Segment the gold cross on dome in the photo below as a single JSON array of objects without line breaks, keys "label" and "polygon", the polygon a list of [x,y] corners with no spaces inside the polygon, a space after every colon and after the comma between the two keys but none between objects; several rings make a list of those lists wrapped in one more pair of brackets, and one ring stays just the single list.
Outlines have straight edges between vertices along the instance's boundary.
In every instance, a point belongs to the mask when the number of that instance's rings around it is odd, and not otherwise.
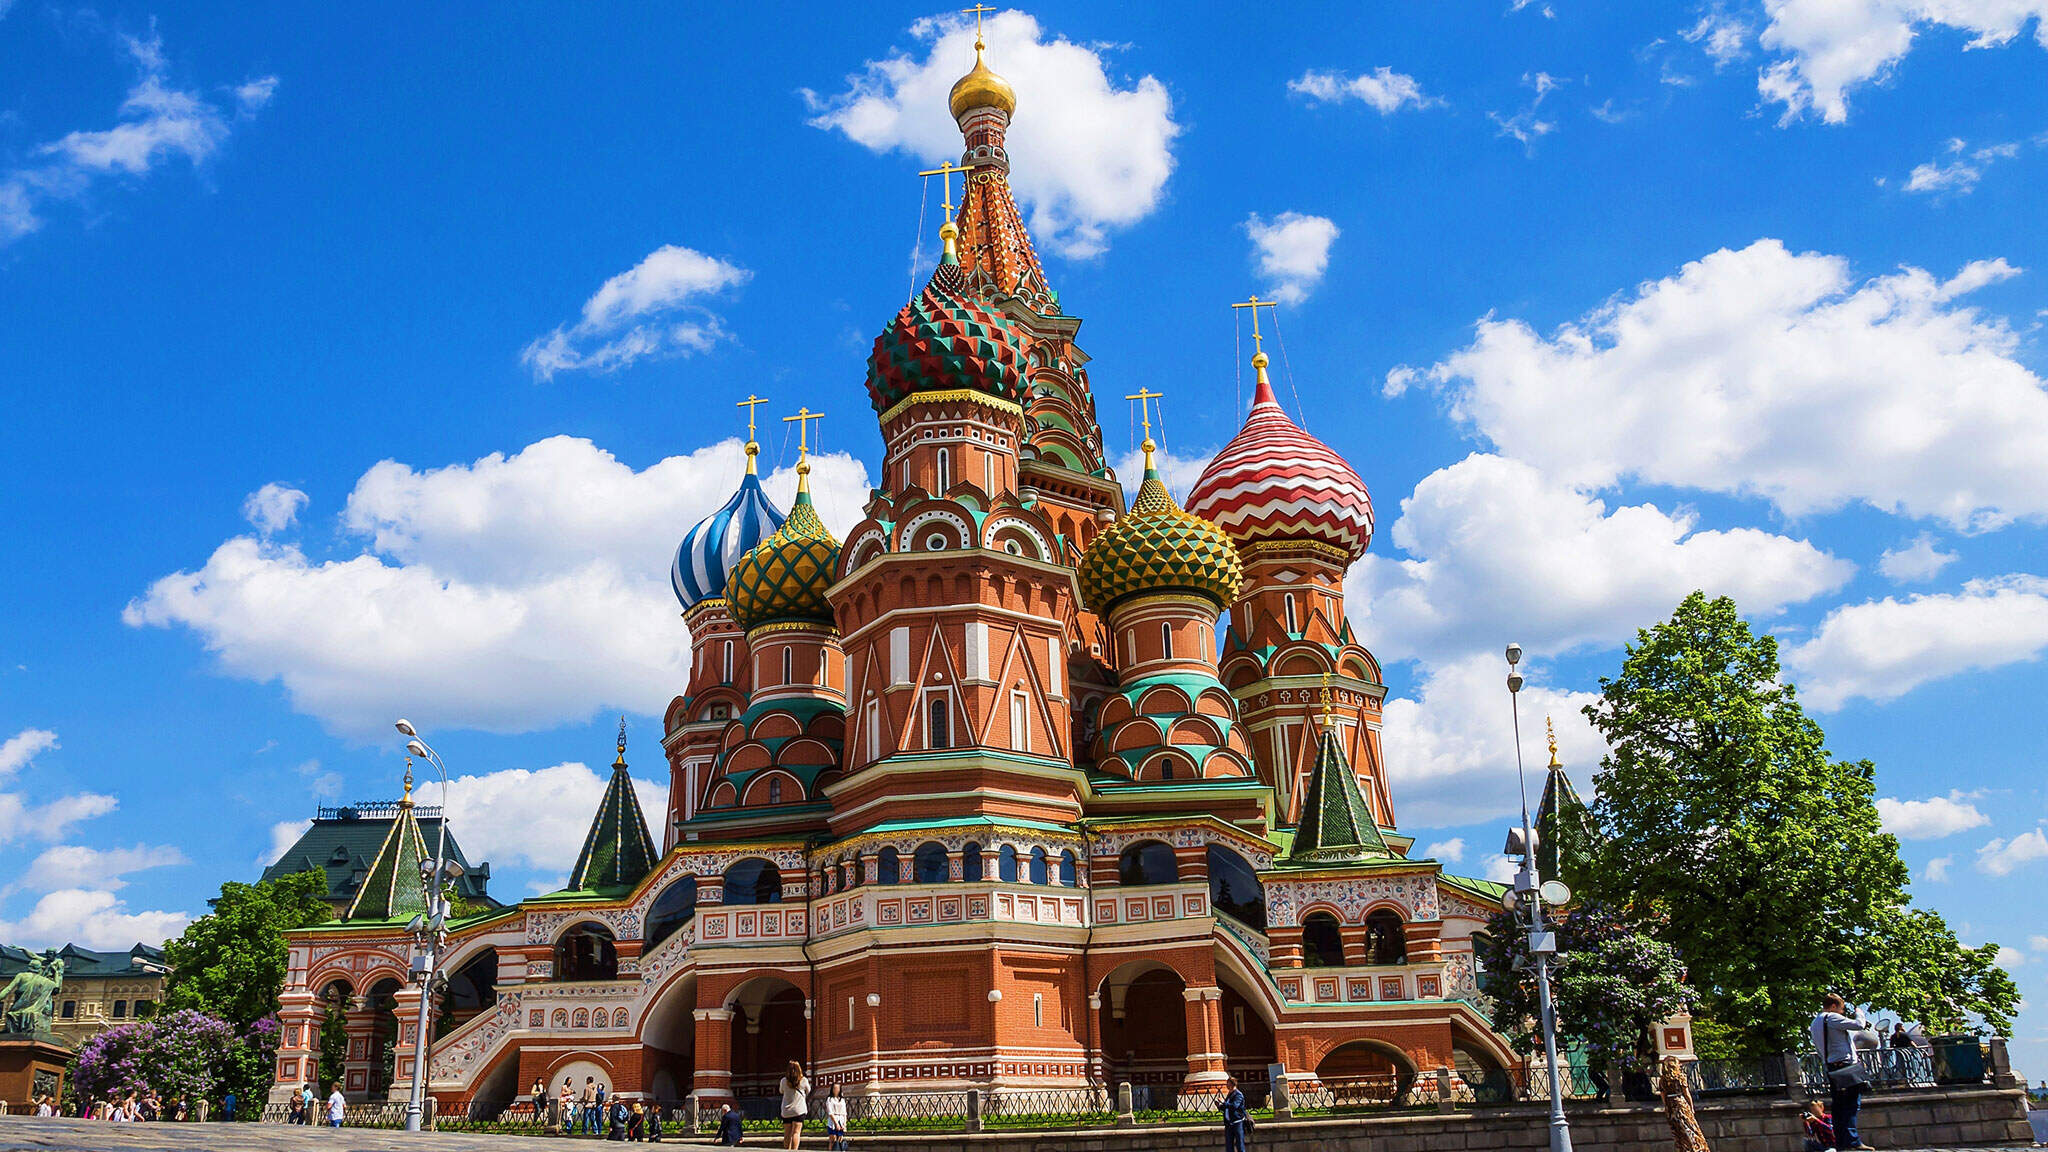
[{"label": "gold cross on dome", "polygon": [[807,472],[809,467],[807,459],[808,449],[808,431],[812,421],[822,421],[824,414],[811,412],[807,407],[801,407],[796,415],[782,418],[785,423],[798,422],[800,435],[798,469]]},{"label": "gold cross on dome", "polygon": [[1127,395],[1127,400],[1138,400],[1141,404],[1141,419],[1144,431],[1144,438],[1141,445],[1144,456],[1144,468],[1149,472],[1153,467],[1153,453],[1157,446],[1151,436],[1150,401],[1162,397],[1163,393],[1152,391],[1147,387],[1141,386],[1139,393]]},{"label": "gold cross on dome", "polygon": [[963,14],[973,14],[976,18],[977,49],[982,48],[983,19],[984,15],[998,11],[998,9],[978,2],[975,6],[969,9],[962,10]]},{"label": "gold cross on dome", "polygon": [[968,173],[972,171],[971,167],[954,165],[949,160],[937,168],[918,172],[918,176],[942,175],[942,208],[950,219],[954,206],[950,200],[950,175],[957,173]]},{"label": "gold cross on dome", "polygon": [[756,459],[760,450],[756,437],[755,407],[767,401],[751,393],[747,399],[737,402],[736,406],[747,408],[748,431],[745,449],[747,473],[751,475],[756,473],[757,469]]},{"label": "gold cross on dome", "polygon": [[1269,300],[1262,300],[1254,294],[1245,302],[1234,303],[1230,306],[1236,309],[1250,308],[1254,330],[1255,352],[1262,351],[1262,336],[1259,324],[1259,308],[1277,308],[1277,302]]}]

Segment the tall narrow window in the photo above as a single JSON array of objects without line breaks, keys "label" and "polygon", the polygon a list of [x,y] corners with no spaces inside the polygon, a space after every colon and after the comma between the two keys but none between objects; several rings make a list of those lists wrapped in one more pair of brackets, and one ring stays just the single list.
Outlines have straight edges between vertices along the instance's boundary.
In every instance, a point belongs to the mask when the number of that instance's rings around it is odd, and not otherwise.
[{"label": "tall narrow window", "polygon": [[1034,1026],[1042,1028],[1044,1024],[1044,999],[1042,993],[1033,993]]},{"label": "tall narrow window", "polygon": [[782,684],[787,685],[794,683],[793,670],[793,648],[785,646],[782,651]]},{"label": "tall narrow window", "polygon": [[871,699],[864,704],[862,720],[863,734],[867,760],[871,762],[880,759],[881,720],[878,700]]},{"label": "tall narrow window", "polygon": [[732,683],[734,679],[735,649],[733,641],[727,639],[723,644],[722,673],[722,682],[728,684]]},{"label": "tall narrow window", "polygon": [[994,460],[993,455],[984,453],[985,490],[991,495],[995,493]]},{"label": "tall narrow window", "polygon": [[928,748],[938,749],[950,747],[949,720],[950,714],[948,694],[941,692],[932,692],[928,694],[926,737]]},{"label": "tall narrow window", "polygon": [[1024,691],[1014,691],[1010,698],[1010,745],[1013,750],[1030,752],[1029,726],[1029,697]]},{"label": "tall narrow window", "polygon": [[1055,697],[1063,696],[1064,653],[1061,636],[1048,637],[1048,656],[1047,677],[1049,694]]},{"label": "tall narrow window", "polygon": [[936,453],[936,470],[937,476],[936,493],[943,495],[950,487],[950,461],[948,449],[940,448]]},{"label": "tall narrow window", "polygon": [[767,798],[769,804],[773,805],[782,803],[782,782],[778,779],[771,779],[768,783]]},{"label": "tall narrow window", "polygon": [[1293,593],[1287,593],[1284,597],[1285,630],[1291,634],[1299,631],[1297,622],[1296,603]]},{"label": "tall narrow window", "polygon": [[1161,627],[1162,651],[1164,658],[1173,659],[1173,636],[1171,623],[1162,622]]}]

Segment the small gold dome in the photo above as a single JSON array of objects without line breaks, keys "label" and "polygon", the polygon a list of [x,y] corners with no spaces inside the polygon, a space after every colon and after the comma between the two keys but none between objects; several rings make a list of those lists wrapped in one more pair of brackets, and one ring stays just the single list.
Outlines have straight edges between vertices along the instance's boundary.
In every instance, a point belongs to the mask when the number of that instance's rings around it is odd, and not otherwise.
[{"label": "small gold dome", "polygon": [[981,57],[982,47],[978,41],[975,67],[955,83],[951,90],[949,102],[951,111],[956,120],[972,109],[982,107],[997,107],[1007,116],[1014,113],[1015,93],[1009,83],[986,66]]}]

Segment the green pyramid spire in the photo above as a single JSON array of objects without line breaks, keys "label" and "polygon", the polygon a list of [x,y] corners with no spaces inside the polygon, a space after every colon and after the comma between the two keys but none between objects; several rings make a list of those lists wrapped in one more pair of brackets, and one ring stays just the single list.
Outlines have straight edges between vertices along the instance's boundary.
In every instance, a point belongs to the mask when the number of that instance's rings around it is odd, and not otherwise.
[{"label": "green pyramid spire", "polygon": [[612,777],[568,882],[568,889],[606,891],[631,888],[652,871],[658,859],[625,762],[625,722],[622,716]]},{"label": "green pyramid spire", "polygon": [[375,921],[404,920],[426,911],[426,899],[420,864],[430,858],[421,829],[414,815],[411,766],[408,762],[404,783],[404,793],[398,804],[398,813],[365,878],[342,919],[346,921],[364,920]]},{"label": "green pyramid spire", "polygon": [[1324,724],[1316,762],[1303,803],[1302,815],[1289,853],[1290,862],[1301,864],[1353,863],[1372,858],[1392,856],[1338,740],[1334,726]]},{"label": "green pyramid spire", "polygon": [[1561,879],[1569,886],[1577,888],[1599,845],[1599,835],[1589,808],[1576,791],[1559,759],[1553,730],[1549,738],[1550,758],[1548,777],[1535,820],[1537,839],[1537,864],[1539,875],[1546,879]]}]

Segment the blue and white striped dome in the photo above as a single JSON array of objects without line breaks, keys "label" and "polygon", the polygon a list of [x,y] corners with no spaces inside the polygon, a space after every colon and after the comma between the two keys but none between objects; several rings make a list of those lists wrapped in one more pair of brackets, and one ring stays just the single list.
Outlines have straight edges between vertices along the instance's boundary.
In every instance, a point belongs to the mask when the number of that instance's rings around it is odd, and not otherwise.
[{"label": "blue and white striped dome", "polygon": [[692,528],[685,536],[677,552],[671,573],[673,590],[686,611],[703,600],[722,595],[732,565],[781,526],[786,518],[768,500],[757,475],[750,470],[735,494],[721,508]]}]

